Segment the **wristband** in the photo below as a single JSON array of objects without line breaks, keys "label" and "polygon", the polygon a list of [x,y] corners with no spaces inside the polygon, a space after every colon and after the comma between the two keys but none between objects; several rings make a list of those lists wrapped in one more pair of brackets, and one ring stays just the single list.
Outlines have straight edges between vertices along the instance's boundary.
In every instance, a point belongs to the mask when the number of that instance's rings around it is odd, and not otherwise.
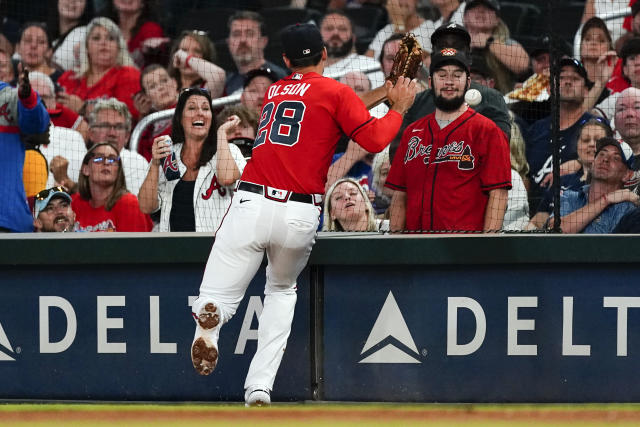
[{"label": "wristband", "polygon": [[192,55],[188,55],[185,60],[185,66],[190,68],[189,63],[189,62],[192,57]]}]

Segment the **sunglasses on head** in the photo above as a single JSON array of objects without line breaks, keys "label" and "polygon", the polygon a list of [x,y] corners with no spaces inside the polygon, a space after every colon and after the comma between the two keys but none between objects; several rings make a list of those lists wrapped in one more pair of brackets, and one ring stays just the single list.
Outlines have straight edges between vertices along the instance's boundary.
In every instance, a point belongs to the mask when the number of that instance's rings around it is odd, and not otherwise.
[{"label": "sunglasses on head", "polygon": [[35,199],[38,200],[44,200],[52,193],[61,192],[66,193],[68,194],[66,189],[64,187],[60,186],[54,186],[54,187],[47,189],[42,190],[36,194]]},{"label": "sunglasses on head", "polygon": [[205,95],[209,97],[210,99],[211,95],[211,94],[209,90],[205,88],[195,87],[190,87],[181,90],[180,95],[187,93],[192,93],[196,94]]}]

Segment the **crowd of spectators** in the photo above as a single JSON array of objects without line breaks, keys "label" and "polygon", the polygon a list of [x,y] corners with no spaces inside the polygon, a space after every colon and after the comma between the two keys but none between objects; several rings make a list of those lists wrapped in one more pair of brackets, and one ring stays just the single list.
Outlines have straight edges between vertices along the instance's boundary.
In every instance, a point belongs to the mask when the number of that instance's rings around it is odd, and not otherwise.
[{"label": "crowd of spectators", "polygon": [[[305,9],[304,19],[318,26],[328,53],[324,74],[349,86],[365,100],[379,96],[404,33],[414,33],[423,46],[423,66],[417,76],[422,87],[394,143],[380,154],[370,153],[345,136],[339,142],[329,170],[324,207],[324,231],[388,231],[393,190],[384,185],[405,128],[436,110],[438,96],[431,88],[429,70],[432,58],[446,48],[460,53],[470,61],[467,89],[479,91],[479,100],[468,105],[495,123],[509,141],[511,154],[511,189],[501,230],[546,230],[553,226],[553,185],[562,187],[560,213],[564,232],[605,232],[603,227],[589,225],[607,220],[610,233],[625,213],[640,217],[634,210],[640,179],[640,97],[640,1],[585,0],[575,58],[568,41],[551,40],[545,23],[532,24],[537,34],[519,33],[526,16],[506,12],[515,3],[492,0],[292,0],[287,7],[255,4],[250,10],[223,8],[226,28],[193,28],[178,15],[170,0],[52,0],[50,7],[0,6],[0,73],[0,94],[6,93],[0,113],[7,142],[19,139],[22,149],[0,147],[1,168],[11,183],[2,190],[11,194],[0,209],[0,231],[216,231],[230,203],[236,183],[250,158],[253,141],[260,133],[261,110],[269,85],[290,74],[282,62],[278,33],[289,10]],[[565,55],[558,63],[559,99],[560,183],[553,183],[551,56]],[[139,140],[131,141],[132,129],[150,114],[173,110],[141,129]],[[383,101],[369,110],[374,118],[385,115],[390,106]],[[33,94],[18,95],[25,70]],[[25,160],[24,148],[40,153],[45,162]],[[26,123],[28,116],[42,120],[46,110],[49,124]],[[32,225],[25,222],[24,206],[31,206]],[[629,12],[625,18],[607,16],[620,10]],[[584,202],[590,213],[587,217],[577,205]],[[163,7],[174,13],[168,21]],[[206,2],[195,2],[206,13]]]}]

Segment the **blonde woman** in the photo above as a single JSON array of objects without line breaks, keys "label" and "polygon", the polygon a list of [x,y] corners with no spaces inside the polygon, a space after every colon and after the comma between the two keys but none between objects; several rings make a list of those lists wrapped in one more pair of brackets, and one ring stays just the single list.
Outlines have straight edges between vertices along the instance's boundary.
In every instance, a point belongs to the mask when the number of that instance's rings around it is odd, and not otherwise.
[{"label": "blonde woman", "polygon": [[359,183],[353,179],[349,178],[343,178],[336,181],[329,189],[325,196],[324,209],[323,231],[350,231],[372,232],[385,231],[388,227],[388,221],[375,220],[375,213],[365,191]]},{"label": "blonde woman", "polygon": [[86,100],[98,98],[116,98],[126,104],[136,121],[139,113],[134,106],[133,97],[140,89],[140,71],[135,67],[119,28],[114,22],[107,18],[101,17],[92,20],[87,27],[87,36],[84,42],[80,45],[79,64],[74,70],[65,72],[58,80],[59,85],[63,87],[64,91],[58,94],[58,102],[77,112],[81,110]]}]

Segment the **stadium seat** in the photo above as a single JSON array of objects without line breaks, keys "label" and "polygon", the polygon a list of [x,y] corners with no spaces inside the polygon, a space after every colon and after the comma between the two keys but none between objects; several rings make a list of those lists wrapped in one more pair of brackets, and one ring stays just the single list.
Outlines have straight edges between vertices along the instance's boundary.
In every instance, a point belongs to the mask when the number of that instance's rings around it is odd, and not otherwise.
[{"label": "stadium seat", "polygon": [[352,8],[348,8],[344,10],[353,23],[353,31],[356,36],[356,49],[358,53],[362,53],[358,47],[367,42],[367,46],[365,46],[365,51],[371,41],[376,35],[387,23],[387,15],[382,7],[372,6],[362,6],[364,7]]},{"label": "stadium seat", "polygon": [[532,4],[509,2],[502,2],[501,5],[500,15],[503,21],[507,24],[512,36],[524,35],[527,36],[540,33],[537,32],[543,28],[535,28],[547,24],[540,21],[541,12],[539,8]]}]

